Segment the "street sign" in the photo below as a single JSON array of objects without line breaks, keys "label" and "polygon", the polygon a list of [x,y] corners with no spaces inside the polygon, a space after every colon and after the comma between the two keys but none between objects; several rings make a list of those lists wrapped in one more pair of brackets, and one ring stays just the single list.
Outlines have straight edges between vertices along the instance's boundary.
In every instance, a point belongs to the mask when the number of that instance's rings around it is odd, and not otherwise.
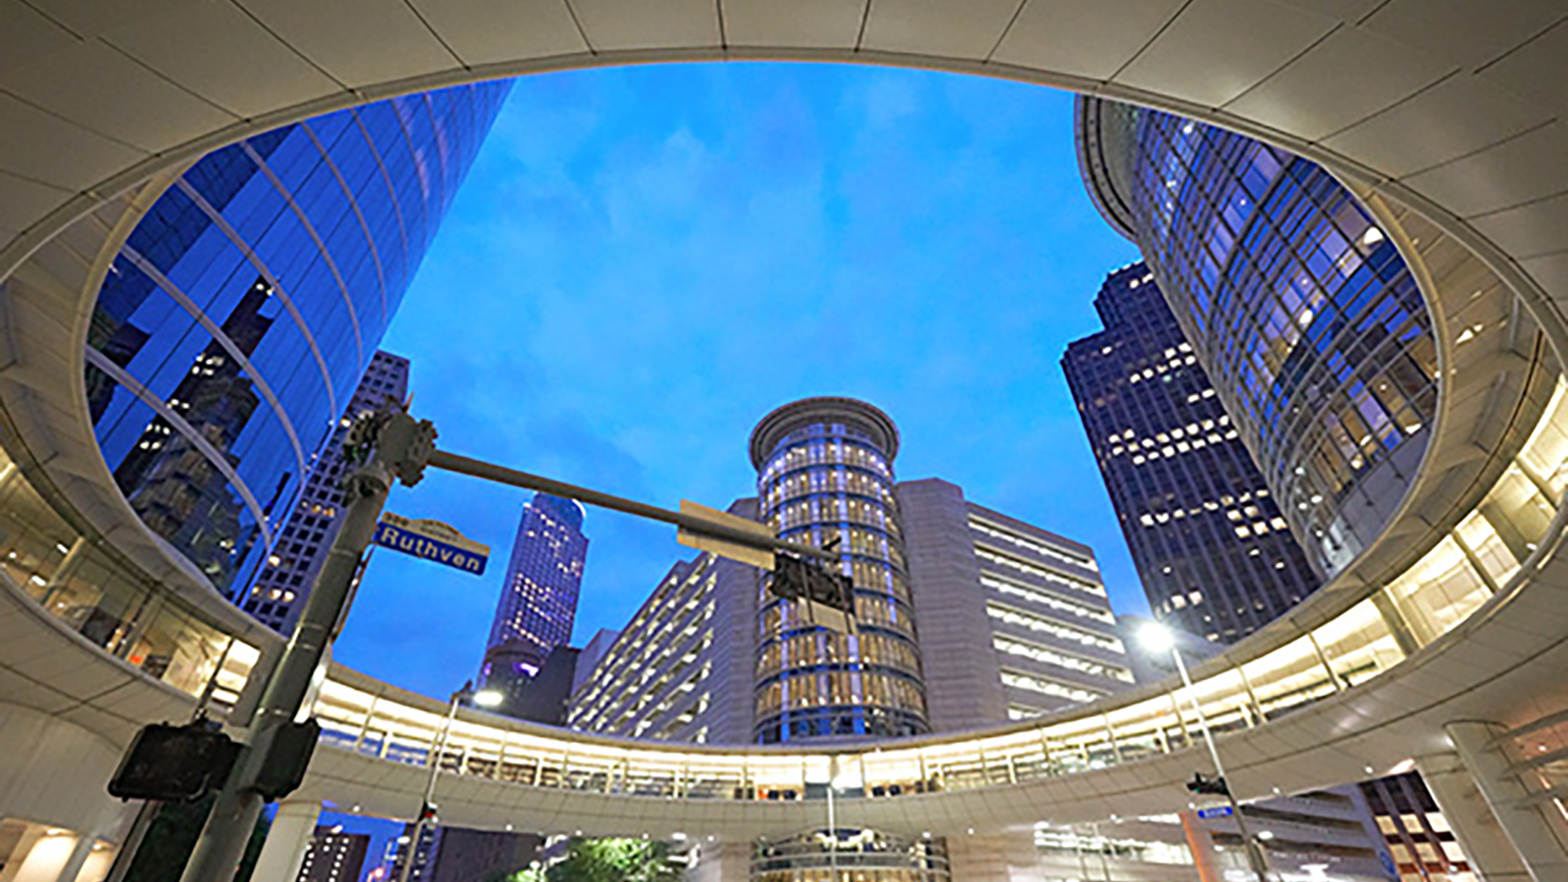
[{"label": "street sign", "polygon": [[[678,532],[677,541],[681,544],[767,570],[772,570],[774,566],[774,552],[716,538],[682,528]],[[763,539],[773,539],[773,532],[769,526],[686,500],[681,500],[680,513],[710,521],[717,525],[754,534]]]},{"label": "street sign", "polygon": [[378,523],[374,538],[374,544],[478,575],[484,573],[490,550],[488,546],[469,540],[449,524],[429,519],[410,519],[386,512]]},{"label": "street sign", "polygon": [[1234,812],[1230,806],[1218,806],[1199,810],[1197,814],[1200,819],[1207,819],[1232,816]]}]

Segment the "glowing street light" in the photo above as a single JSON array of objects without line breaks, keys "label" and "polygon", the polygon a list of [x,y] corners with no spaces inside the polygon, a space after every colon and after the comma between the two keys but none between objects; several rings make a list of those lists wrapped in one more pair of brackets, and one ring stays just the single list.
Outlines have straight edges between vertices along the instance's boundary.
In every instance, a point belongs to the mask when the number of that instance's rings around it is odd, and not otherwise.
[{"label": "glowing street light", "polygon": [[[1250,834],[1242,811],[1232,792],[1211,731],[1172,631],[1160,623],[1152,622],[1138,629],[1137,636],[1139,644],[1150,652],[1171,652],[1215,769],[1217,789],[1227,797],[1240,834],[1249,863],[1259,882],[1267,882],[1267,863],[1258,843]],[[1188,787],[1196,792],[1212,792],[1197,789],[1205,783],[1199,775]]]}]

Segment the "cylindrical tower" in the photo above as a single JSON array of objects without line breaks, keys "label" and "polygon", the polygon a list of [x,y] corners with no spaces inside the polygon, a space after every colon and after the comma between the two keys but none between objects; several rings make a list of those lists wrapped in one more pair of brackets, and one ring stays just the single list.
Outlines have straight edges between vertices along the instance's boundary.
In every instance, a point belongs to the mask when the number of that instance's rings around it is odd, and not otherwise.
[{"label": "cylindrical tower", "polygon": [[819,628],[805,618],[804,604],[763,595],[759,598],[754,735],[762,744],[811,738],[915,735],[929,730],[915,624],[893,485],[893,463],[900,442],[895,424],[885,413],[866,403],[848,398],[816,397],[785,404],[764,417],[751,434],[750,455],[757,472],[760,512],[779,537],[821,547],[837,538],[842,570],[853,578],[858,634],[846,635]]}]

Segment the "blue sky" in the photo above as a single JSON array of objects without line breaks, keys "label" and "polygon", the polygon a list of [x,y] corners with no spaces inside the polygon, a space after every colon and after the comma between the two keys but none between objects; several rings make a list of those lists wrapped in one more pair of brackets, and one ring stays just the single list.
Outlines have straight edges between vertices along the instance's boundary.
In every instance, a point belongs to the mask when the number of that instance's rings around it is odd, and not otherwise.
[{"label": "blue sky", "polygon": [[[1148,611],[1058,363],[1066,343],[1100,328],[1090,300],[1106,273],[1138,258],[1092,208],[1076,170],[1068,93],[981,78],[865,67],[727,64],[638,67],[520,79],[442,227],[382,347],[411,358],[415,412],[437,423],[442,448],[673,508],[683,497],[722,508],[755,486],[745,447],[751,427],[767,410],[798,397],[827,394],[861,397],[886,410],[902,428],[899,478],[941,477],[962,485],[970,499],[1094,546],[1118,611]],[[446,521],[493,548],[490,572],[479,578],[388,553],[376,554],[335,655],[340,661],[407,688],[444,696],[476,673],[525,492],[433,472],[417,489],[396,491],[388,510]],[[668,527],[591,509],[584,529],[591,539],[575,640],[624,624],[672,563],[688,554]]]}]

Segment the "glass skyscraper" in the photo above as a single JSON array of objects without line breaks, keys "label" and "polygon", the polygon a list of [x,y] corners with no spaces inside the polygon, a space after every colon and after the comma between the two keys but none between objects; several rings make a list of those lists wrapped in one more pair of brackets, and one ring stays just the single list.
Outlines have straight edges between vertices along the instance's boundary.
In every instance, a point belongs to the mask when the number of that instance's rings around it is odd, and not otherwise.
[{"label": "glass skyscraper", "polygon": [[235,601],[247,612],[284,634],[291,634],[310,591],[341,526],[341,483],[355,467],[343,454],[342,444],[356,415],[377,409],[388,399],[403,401],[408,393],[409,360],[378,350],[325,446],[313,461],[299,503],[278,531],[279,536],[251,588]]},{"label": "glass skyscraper", "polygon": [[1268,623],[1314,590],[1319,583],[1256,466],[1146,265],[1138,263],[1109,274],[1094,302],[1106,330],[1070,344],[1061,362],[1150,605],[1160,618],[1216,642],[1232,643]]},{"label": "glass skyscraper", "polygon": [[589,541],[582,531],[585,511],[579,502],[538,492],[523,510],[489,638],[480,677],[481,686],[501,690],[513,698],[520,687],[539,672],[551,650],[570,642]]},{"label": "glass skyscraper", "polygon": [[250,585],[300,496],[305,477],[352,396],[436,229],[510,88],[504,81],[411,95],[319,117],[250,138],[207,155],[187,170],[147,212],[110,267],[89,328],[85,392],[100,447],[120,489],[141,520],[233,598]]},{"label": "glass skyscraper", "polygon": [[1323,575],[1335,574],[1377,536],[1398,507],[1425,450],[1437,399],[1437,361],[1430,317],[1414,279],[1392,242],[1363,206],[1324,169],[1304,159],[1234,133],[1161,112],[1081,97],[1076,108],[1079,157],[1089,190],[1105,217],[1138,245],[1178,321],[1312,565]]},{"label": "glass skyscraper", "polygon": [[818,627],[804,617],[804,604],[760,595],[755,731],[758,742],[769,743],[807,738],[914,735],[929,730],[915,622],[894,489],[893,463],[900,440],[893,420],[873,406],[853,399],[822,397],[796,401],[772,411],[755,426],[750,443],[751,462],[757,470],[760,517],[781,538],[819,547],[837,539],[842,571],[853,578],[857,635],[846,635]]},{"label": "glass skyscraper", "polygon": [[[1169,310],[1144,301],[1141,315],[1171,315],[1222,403],[1214,422],[1227,415],[1253,454],[1270,495],[1236,521],[1237,536],[1255,548],[1279,534],[1271,512],[1274,503],[1318,574],[1331,577],[1354,559],[1394,515],[1423,456],[1437,402],[1437,359],[1432,321],[1414,277],[1388,235],[1353,195],[1321,166],[1237,134],[1165,113],[1080,96],[1076,121],[1080,165],[1091,195],[1106,219],[1138,245],[1150,268],[1139,281],[1157,284]],[[1067,362],[1080,365],[1074,390],[1136,560],[1145,529],[1165,526],[1157,513],[1176,519],[1171,503],[1187,507],[1186,527],[1194,525],[1191,502],[1203,496],[1170,479],[1166,512],[1157,512],[1158,500],[1119,493],[1113,476],[1131,467],[1153,475],[1171,469],[1170,445],[1144,447],[1140,428],[1118,426],[1166,397],[1166,423],[1191,425],[1186,397],[1151,394],[1148,389],[1198,377],[1178,344],[1179,366],[1152,354],[1137,368],[1102,343],[1098,365],[1092,347],[1069,352]],[[1412,878],[1466,863],[1418,774],[1412,772],[1358,785],[1392,852]],[[1202,606],[1182,608],[1156,600],[1168,588],[1158,573],[1151,587],[1139,561],[1152,606],[1196,633],[1238,640],[1289,609],[1293,595],[1276,587],[1217,579],[1197,588]],[[1176,463],[1197,454],[1177,450]],[[1106,375],[1126,367],[1123,380]]]}]

